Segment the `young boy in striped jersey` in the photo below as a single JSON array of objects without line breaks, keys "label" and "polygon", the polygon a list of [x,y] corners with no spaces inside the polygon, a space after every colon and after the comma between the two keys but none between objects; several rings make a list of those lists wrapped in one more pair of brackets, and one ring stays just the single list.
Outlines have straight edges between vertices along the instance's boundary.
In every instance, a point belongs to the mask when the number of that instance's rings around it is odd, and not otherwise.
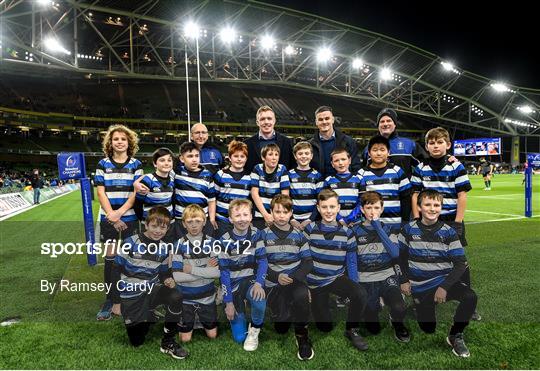
[{"label": "young boy in striped jersey", "polygon": [[251,174],[245,168],[248,152],[247,145],[239,141],[232,141],[228,147],[228,153],[230,161],[230,166],[220,170],[214,175],[214,180],[216,195],[216,219],[218,226],[218,230],[216,236],[221,236],[233,226],[230,224],[228,211],[230,202],[235,199],[246,199],[250,197],[251,181]]},{"label": "young boy in striped jersey", "polygon": [[359,199],[360,195],[364,190],[361,184],[361,178],[356,174],[350,172],[351,157],[347,150],[340,148],[336,148],[331,154],[332,165],[336,171],[336,175],[327,177],[324,182],[324,188],[328,188],[338,193],[340,209],[337,218],[343,225],[351,224],[347,221],[349,216],[359,204]]},{"label": "young boy in striped jersey", "polygon": [[[371,160],[369,164],[363,168],[359,170],[358,175],[361,179],[361,184],[366,191],[375,191],[382,195],[384,202],[384,207],[380,216],[380,221],[392,229],[392,232],[399,233],[403,222],[409,221],[411,210],[411,185],[404,171],[399,166],[388,163],[388,159],[390,147],[389,140],[383,136],[377,135],[370,139],[368,145],[368,152]],[[345,219],[347,223],[355,222],[361,218],[360,205],[358,205],[352,213]]]},{"label": "young boy in striped jersey", "polygon": [[[139,179],[140,183],[146,186],[149,190],[145,194],[137,193],[134,208],[141,222],[145,220],[148,212],[152,207],[159,206],[164,206],[173,216],[173,208],[172,204],[174,191],[174,180],[170,173],[173,167],[173,154],[169,148],[159,148],[152,155],[153,164],[155,169],[154,173],[145,175]],[[168,233],[172,233],[174,228],[169,228]],[[173,242],[169,238],[166,242]]]},{"label": "young boy in striped jersey", "polygon": [[182,308],[182,293],[175,289],[176,285],[168,265],[170,246],[162,241],[170,225],[171,216],[168,210],[160,205],[149,210],[147,214],[145,232],[127,238],[115,259],[113,273],[114,283],[111,290],[114,303],[121,304],[121,310],[128,337],[131,344],[136,347],[143,345],[151,325],[157,320],[152,310],[159,305],[164,305],[166,309],[163,337],[160,350],[176,359],[184,359],[189,354],[175,341]]},{"label": "young boy in striped jersey", "polygon": [[[106,254],[104,265],[104,282],[112,285],[112,269],[115,255],[114,242],[122,237],[128,237],[136,232],[138,223],[136,214],[133,208],[135,197],[133,185],[134,181],[143,174],[142,163],[133,157],[138,149],[138,138],[136,133],[123,125],[114,125],[109,127],[103,141],[103,151],[106,157],[99,161],[94,179],[100,204],[100,241],[105,244]],[[110,292],[97,315],[97,320],[108,320],[112,318],[112,314],[120,315],[120,305],[112,305]]]},{"label": "young boy in striped jersey", "polygon": [[[413,216],[417,219],[420,215],[417,203],[418,193],[424,189],[434,189],[442,193],[444,199],[440,219],[454,228],[457,232],[460,238],[461,243],[465,248],[468,244],[465,235],[464,219],[466,208],[467,194],[472,188],[465,167],[458,161],[449,162],[450,157],[447,153],[451,146],[451,142],[449,134],[447,130],[441,127],[437,127],[428,131],[425,138],[426,146],[430,156],[428,160],[419,164],[413,171],[411,182],[413,191],[412,198],[412,206]],[[465,283],[471,284],[469,267],[467,268],[463,278]],[[480,320],[481,316],[476,312],[473,317],[474,320]]]},{"label": "young boy in striped jersey", "polygon": [[[244,351],[255,351],[258,346],[258,336],[263,325],[266,306],[266,297],[264,289],[264,284],[268,266],[265,248],[256,243],[261,239],[261,231],[251,227],[252,215],[252,204],[250,200],[244,199],[234,199],[229,206],[229,217],[234,229],[225,233],[220,240],[219,268],[226,316],[231,324],[232,335],[235,342],[244,344]],[[251,322],[247,330],[245,316],[245,304],[247,300],[251,307]]]},{"label": "young boy in striped jersey", "polygon": [[179,290],[183,295],[182,321],[180,323],[180,334],[182,342],[187,342],[191,341],[196,315],[197,315],[208,337],[212,339],[217,338],[217,317],[216,296],[214,280],[220,276],[217,258],[218,249],[214,239],[202,232],[206,221],[206,215],[200,206],[193,204],[185,207],[182,218],[182,222],[187,232],[185,236],[176,241],[171,260],[171,269]]},{"label": "young boy in striped jersey", "polygon": [[313,264],[308,242],[302,232],[293,228],[290,222],[293,212],[293,201],[288,195],[275,195],[271,202],[271,210],[274,221],[272,225],[264,230],[258,245],[266,248],[268,267],[266,282],[267,303],[272,312],[272,317],[274,321],[274,327],[277,333],[285,334],[293,322],[298,351],[296,356],[301,360],[309,360],[313,358],[314,352],[308,336],[308,322],[310,314],[309,291],[306,281],[307,274],[311,271]]},{"label": "young boy in striped jersey", "polygon": [[429,189],[421,191],[417,198],[417,208],[421,215],[421,220],[415,220],[405,225],[399,237],[400,247],[402,251],[402,264],[401,268],[404,276],[404,282],[401,286],[402,292],[407,295],[413,295],[419,326],[425,333],[434,333],[436,328],[436,321],[435,306],[450,300],[455,300],[459,302],[454,315],[453,323],[446,341],[451,346],[454,354],[461,357],[469,357],[470,353],[463,339],[463,332],[471,319],[477,305],[477,296],[467,283],[462,280],[463,274],[468,267],[464,250],[457,232],[449,225],[439,219],[444,203],[443,195],[436,190]]},{"label": "young boy in striped jersey", "polygon": [[[195,204],[200,206],[208,217],[215,222],[216,207],[215,192],[212,173],[201,166],[200,165],[200,151],[193,142],[186,142],[181,145],[180,150],[180,163],[176,169],[174,183],[175,188],[174,205],[174,215],[176,219],[176,237],[178,238],[186,233],[185,229],[180,221],[182,217],[184,209],[191,204]],[[205,227],[205,231],[210,234],[212,233],[212,226],[215,230],[218,224],[207,225]]]},{"label": "young boy in striped jersey", "polygon": [[336,217],[340,209],[337,192],[324,188],[319,194],[317,208],[322,217],[321,222],[313,222],[304,228],[304,232],[309,242],[314,267],[307,277],[307,282],[311,291],[312,305],[312,311],[317,328],[324,332],[330,332],[333,327],[329,304],[329,295],[334,294],[350,300],[347,318],[345,335],[358,350],[366,351],[369,346],[358,332],[359,323],[362,317],[366,302],[367,294],[364,288],[359,285],[358,278],[356,244],[354,232],[336,221]]},{"label": "young boy in striped jersey", "polygon": [[253,225],[259,229],[263,229],[267,226],[271,225],[273,221],[270,211],[270,203],[272,198],[279,193],[289,195],[290,182],[287,174],[287,170],[284,165],[279,164],[280,150],[278,144],[268,144],[262,148],[261,153],[262,163],[255,166],[251,174],[251,196],[256,207],[254,216]]},{"label": "young boy in striped jersey", "polygon": [[293,203],[293,215],[290,224],[299,230],[303,230],[305,226],[312,221],[310,218],[312,214],[316,209],[317,195],[322,189],[323,185],[322,175],[316,170],[310,167],[310,163],[313,157],[313,150],[310,143],[304,141],[296,144],[293,149],[294,156],[297,163],[297,167],[288,171],[290,183],[290,193]]},{"label": "young boy in striped jersey", "polygon": [[385,207],[382,194],[372,191],[367,191],[361,195],[362,212],[366,221],[353,227],[357,240],[359,282],[366,290],[368,294],[368,300],[364,314],[364,323],[367,330],[373,334],[378,334],[381,330],[379,319],[380,305],[380,297],[385,303],[390,309],[391,323],[394,329],[395,337],[399,342],[410,342],[410,333],[403,323],[406,313],[406,305],[400,291],[401,270],[399,264],[399,252],[398,237],[387,224],[381,222]]}]

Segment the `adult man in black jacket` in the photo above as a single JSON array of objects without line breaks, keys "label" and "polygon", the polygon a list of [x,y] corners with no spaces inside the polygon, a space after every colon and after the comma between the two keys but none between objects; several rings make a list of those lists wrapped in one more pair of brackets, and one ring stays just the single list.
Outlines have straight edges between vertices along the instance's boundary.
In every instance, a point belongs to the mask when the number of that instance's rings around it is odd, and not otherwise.
[{"label": "adult man in black jacket", "polygon": [[275,131],[274,128],[276,121],[275,114],[272,108],[268,106],[261,106],[258,110],[256,116],[259,132],[246,140],[245,142],[248,147],[248,156],[245,168],[246,171],[251,172],[254,166],[262,162],[261,157],[261,151],[264,146],[273,143],[277,144],[280,149],[280,156],[279,163],[284,165],[288,169],[293,169],[296,165],[293,154],[292,147],[292,141],[286,136]]},{"label": "adult man in black jacket", "polygon": [[361,167],[361,161],[358,152],[357,143],[349,136],[334,128],[334,118],[332,108],[328,106],[320,106],[315,112],[316,123],[318,130],[310,141],[313,148],[313,158],[311,162],[311,166],[322,174],[325,179],[328,176],[335,175],[335,169],[332,167],[330,155],[333,150],[337,148],[343,148],[347,150],[351,157],[351,173],[356,173]]}]

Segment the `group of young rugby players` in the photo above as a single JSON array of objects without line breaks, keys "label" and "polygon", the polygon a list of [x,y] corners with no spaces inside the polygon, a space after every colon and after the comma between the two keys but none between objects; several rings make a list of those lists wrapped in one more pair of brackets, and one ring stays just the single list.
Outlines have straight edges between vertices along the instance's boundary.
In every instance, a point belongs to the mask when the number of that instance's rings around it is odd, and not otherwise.
[{"label": "group of young rugby players", "polygon": [[[108,320],[114,315],[122,315],[130,343],[135,346],[142,345],[151,325],[159,319],[155,307],[163,304],[165,309],[161,351],[177,359],[184,359],[189,354],[180,344],[191,340],[195,324],[199,321],[209,339],[218,337],[218,303],[221,299],[234,341],[241,343],[246,351],[256,351],[265,318],[271,318],[275,331],[283,335],[293,326],[299,360],[314,358],[314,348],[308,336],[309,322],[321,332],[330,332],[334,325],[330,294],[347,300],[345,336],[356,349],[364,352],[369,346],[359,332],[362,327],[372,335],[382,331],[379,316],[383,304],[389,308],[389,321],[399,342],[410,342],[411,336],[405,322],[408,305],[405,296],[411,296],[418,325],[425,333],[434,333],[436,328],[435,305],[451,300],[459,302],[446,340],[455,355],[467,358],[470,354],[463,337],[464,330],[475,313],[477,298],[470,284],[470,273],[464,250],[466,243],[463,222],[467,193],[471,188],[465,167],[447,155],[451,142],[448,132],[440,127],[429,130],[425,139],[430,158],[417,165],[409,179],[403,169],[389,162],[390,140],[380,135],[372,137],[368,145],[369,162],[356,174],[350,171],[351,156],[344,148],[334,148],[330,161],[337,174],[325,178],[310,166],[314,152],[309,142],[298,142],[293,149],[297,168],[287,169],[279,163],[280,147],[274,143],[264,146],[260,152],[261,162],[252,169],[245,169],[248,152],[246,144],[233,140],[228,147],[229,165],[215,172],[201,166],[198,147],[189,141],[181,145],[178,159],[169,149],[161,148],[153,153],[154,173],[144,175],[141,162],[134,158],[138,148],[136,133],[123,125],[110,126],[102,146],[106,157],[99,162],[95,177],[100,205],[100,237],[107,247],[103,278],[114,287],[98,315],[98,320]],[[120,239],[129,249],[116,250],[113,241]]]}]

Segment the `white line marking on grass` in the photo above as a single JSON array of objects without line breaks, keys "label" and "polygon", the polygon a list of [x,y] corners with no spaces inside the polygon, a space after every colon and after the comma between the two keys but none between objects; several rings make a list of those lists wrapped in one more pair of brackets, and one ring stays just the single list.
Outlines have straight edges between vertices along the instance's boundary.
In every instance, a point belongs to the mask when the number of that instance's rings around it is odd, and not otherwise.
[{"label": "white line marking on grass", "polygon": [[8,219],[12,217],[28,211],[34,208],[38,207],[51,201],[53,201],[59,199],[59,198],[69,194],[77,190],[72,190],[72,191],[59,195],[53,198],[39,203],[40,204],[35,204],[27,208],[18,211],[8,215],[1,218],[0,217],[0,221],[3,221]]},{"label": "white line marking on grass", "polygon": [[484,211],[474,210],[466,210],[466,212],[471,212],[489,214],[498,215],[516,217],[523,217],[522,215],[512,214],[503,213],[493,212]]},{"label": "white line marking on grass", "polygon": [[[490,220],[483,221],[469,222],[466,223],[467,225],[480,224],[496,222],[509,221],[514,220],[531,219],[524,216],[519,216],[521,217],[506,218]],[[531,218],[536,218],[540,217],[540,215],[536,215]]]},{"label": "white line marking on grass", "polygon": [[504,198],[516,196],[524,196],[524,193],[519,193],[517,194],[510,194],[492,195],[474,195],[468,197],[481,198]]}]

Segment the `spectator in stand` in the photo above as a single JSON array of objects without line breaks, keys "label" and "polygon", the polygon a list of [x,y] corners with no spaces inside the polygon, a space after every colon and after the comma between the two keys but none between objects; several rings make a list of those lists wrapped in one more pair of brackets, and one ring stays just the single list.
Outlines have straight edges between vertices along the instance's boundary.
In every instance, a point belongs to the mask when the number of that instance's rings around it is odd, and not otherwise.
[{"label": "spectator in stand", "polygon": [[256,117],[257,125],[259,128],[259,132],[249,138],[245,142],[248,147],[248,156],[245,168],[247,172],[252,171],[255,166],[261,162],[261,149],[267,145],[275,143],[280,149],[280,153],[279,164],[284,165],[287,169],[291,169],[296,166],[293,154],[291,139],[284,135],[275,131],[275,127],[276,119],[275,114],[272,108],[268,106],[262,106],[257,110]]},{"label": "spectator in stand", "polygon": [[207,127],[201,123],[197,123],[191,127],[191,132],[192,140],[200,152],[200,165],[204,166],[208,170],[213,174],[223,167],[224,161],[222,156],[219,150],[212,145],[207,143],[209,136]]}]

